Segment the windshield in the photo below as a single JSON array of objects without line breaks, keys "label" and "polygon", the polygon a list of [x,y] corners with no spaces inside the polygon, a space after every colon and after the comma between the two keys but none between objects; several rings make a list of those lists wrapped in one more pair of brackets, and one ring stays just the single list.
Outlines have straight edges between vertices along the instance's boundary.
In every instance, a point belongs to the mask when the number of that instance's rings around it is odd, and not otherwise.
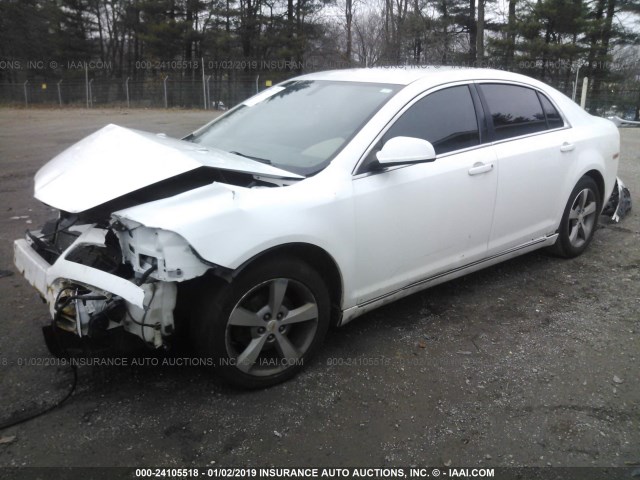
[{"label": "windshield", "polygon": [[305,176],[314,174],[326,167],[331,160],[372,116],[400,87],[396,85],[327,81],[306,81],[300,80],[286,83],[266,90],[248,100],[193,136],[190,140],[205,146],[217,148],[272,165]]}]

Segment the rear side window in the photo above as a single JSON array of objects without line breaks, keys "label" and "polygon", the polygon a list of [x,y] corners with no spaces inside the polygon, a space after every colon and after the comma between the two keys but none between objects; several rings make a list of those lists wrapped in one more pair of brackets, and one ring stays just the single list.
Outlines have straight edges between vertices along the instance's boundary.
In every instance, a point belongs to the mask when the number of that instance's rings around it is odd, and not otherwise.
[{"label": "rear side window", "polygon": [[546,117],[548,128],[551,129],[559,128],[564,126],[564,122],[562,118],[557,110],[549,100],[546,96],[538,92],[538,95],[544,111]]},{"label": "rear side window", "polygon": [[486,101],[493,122],[496,140],[500,140],[547,130],[545,115],[537,95],[533,89],[512,85],[490,84],[482,84],[480,88]]},{"label": "rear side window", "polygon": [[392,138],[399,136],[404,136],[425,139],[433,144],[436,154],[440,154],[474,146],[480,143],[477,120],[473,102],[468,86],[458,86],[439,90],[419,100],[406,111],[395,123],[384,136],[383,143]]}]

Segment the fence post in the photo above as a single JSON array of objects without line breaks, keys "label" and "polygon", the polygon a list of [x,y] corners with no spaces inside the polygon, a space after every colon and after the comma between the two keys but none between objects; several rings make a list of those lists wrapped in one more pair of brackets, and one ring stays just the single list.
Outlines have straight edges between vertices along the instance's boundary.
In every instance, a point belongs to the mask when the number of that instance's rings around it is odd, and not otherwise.
[{"label": "fence post", "polygon": [[210,90],[210,83],[211,75],[208,75],[206,78],[206,87],[207,101],[207,105],[208,109],[211,105]]},{"label": "fence post", "polygon": [[205,81],[205,70],[204,57],[202,57],[202,82],[203,90],[204,108],[206,111],[207,107],[207,95]]},{"label": "fence post", "polygon": [[580,106],[584,109],[586,105],[587,92],[588,86],[588,77],[584,77],[583,82]]},{"label": "fence post", "polygon": [[574,85],[572,99],[575,103],[576,100],[577,90],[578,81],[579,77],[579,72],[582,66],[583,65],[579,65],[576,72],[576,76]]},{"label": "fence post", "polygon": [[85,70],[85,84],[86,104],[86,108],[89,108],[89,96],[90,92],[88,76],[88,67],[86,62],[84,62]]},{"label": "fence post", "polygon": [[165,109],[169,108],[168,107],[167,88],[167,81],[169,77],[168,75],[164,78],[163,82],[164,86],[164,99]]},{"label": "fence post", "polygon": [[89,103],[90,107],[93,107],[93,101],[92,88],[92,84],[94,80],[95,79],[91,79],[88,84],[89,92]]},{"label": "fence post", "polygon": [[62,107],[61,87],[61,85],[62,81],[63,82],[62,78],[58,83],[57,81],[57,88],[59,103],[60,107]]},{"label": "fence post", "polygon": [[26,80],[23,85],[24,89],[25,105],[27,108],[28,106],[28,101],[27,86],[29,82],[30,81]]},{"label": "fence post", "polygon": [[130,108],[130,103],[129,90],[128,83],[130,79],[130,77],[127,77],[125,81],[125,90],[126,94],[127,108]]}]

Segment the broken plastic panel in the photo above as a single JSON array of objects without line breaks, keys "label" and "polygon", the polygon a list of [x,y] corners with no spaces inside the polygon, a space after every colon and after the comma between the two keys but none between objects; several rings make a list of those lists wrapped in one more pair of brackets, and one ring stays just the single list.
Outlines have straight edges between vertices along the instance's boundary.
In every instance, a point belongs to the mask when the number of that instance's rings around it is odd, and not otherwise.
[{"label": "broken plastic panel", "polygon": [[631,195],[629,190],[618,177],[617,179],[613,191],[601,214],[610,217],[613,222],[618,223],[631,211],[632,205]]}]

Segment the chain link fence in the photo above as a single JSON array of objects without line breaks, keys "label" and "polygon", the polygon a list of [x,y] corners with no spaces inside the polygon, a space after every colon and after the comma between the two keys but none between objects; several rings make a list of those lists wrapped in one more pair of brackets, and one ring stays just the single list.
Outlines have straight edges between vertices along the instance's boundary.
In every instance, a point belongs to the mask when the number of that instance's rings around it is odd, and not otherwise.
[{"label": "chain link fence", "polygon": [[626,120],[640,121],[640,88],[637,89],[618,90],[606,89],[597,96],[587,96],[587,100],[585,108],[591,113],[603,117],[617,116]]},{"label": "chain link fence", "polygon": [[172,80],[169,76],[166,80],[144,81],[117,81],[111,80],[67,81],[63,80],[52,83],[26,81],[22,83],[0,83],[0,105],[11,106],[24,106],[28,107],[42,105],[63,107],[67,106],[80,107],[174,108],[216,108],[225,109],[240,103],[245,99],[266,88],[265,83],[257,80],[230,81],[225,79],[217,81],[210,77],[204,80]]},{"label": "chain link fence", "polygon": [[[223,110],[232,107],[258,92],[284,79],[265,80],[258,75],[252,78],[245,77],[240,79],[210,75],[204,78],[180,79],[175,80],[168,76],[159,79],[140,81],[130,80],[62,80],[51,82],[26,81],[22,83],[0,83],[0,105],[29,107],[41,105],[50,106],[99,107],[219,109]],[[628,120],[637,120],[640,103],[640,87],[622,89],[614,85],[609,85],[597,96],[587,95],[586,108],[591,113],[606,117],[616,115]],[[580,102],[581,92],[578,88],[576,102]],[[571,97],[572,92],[564,92]]]}]

